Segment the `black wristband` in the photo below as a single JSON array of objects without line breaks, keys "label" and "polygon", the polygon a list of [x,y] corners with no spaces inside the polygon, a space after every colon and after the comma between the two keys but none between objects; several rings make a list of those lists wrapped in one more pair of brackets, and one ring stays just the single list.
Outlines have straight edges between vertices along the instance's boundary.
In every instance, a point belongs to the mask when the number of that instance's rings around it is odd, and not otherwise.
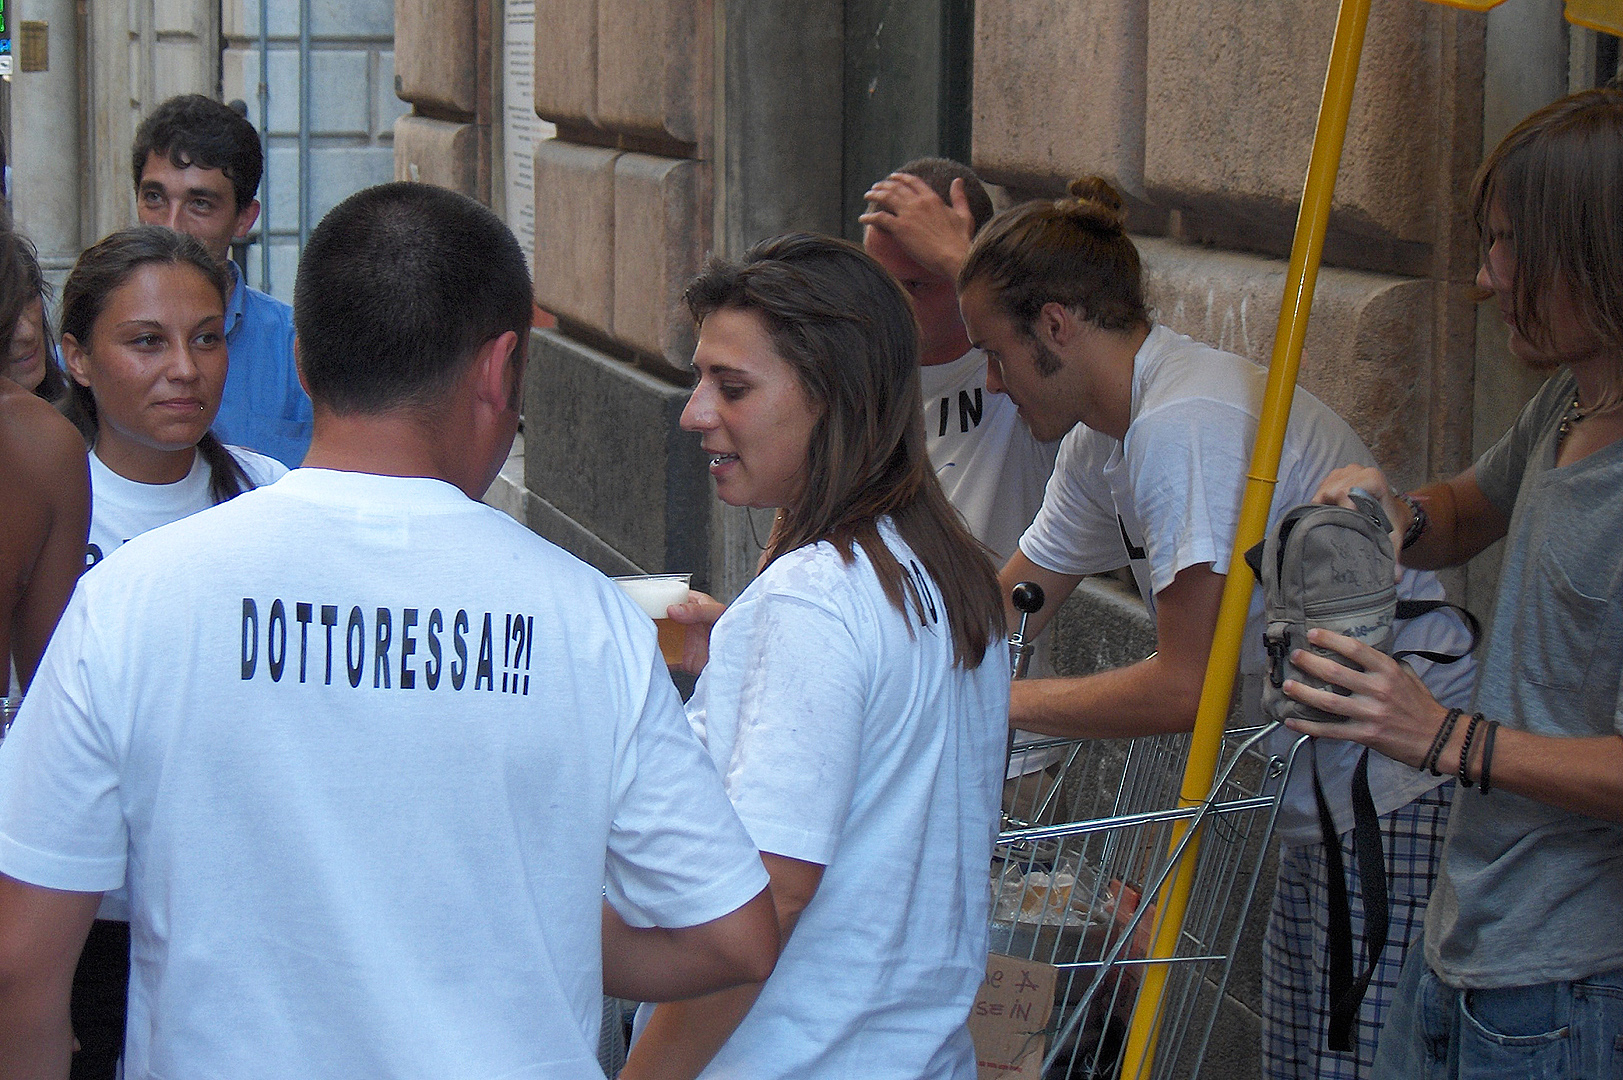
[{"label": "black wristband", "polygon": [[1393,491],[1394,496],[1410,509],[1412,516],[1410,524],[1405,531],[1400,544],[1400,550],[1407,550],[1416,543],[1429,527],[1429,518],[1421,502],[1410,494]]},{"label": "black wristband", "polygon": [[1483,758],[1480,770],[1480,794],[1485,795],[1490,791],[1490,767],[1495,741],[1496,733],[1500,725],[1498,721],[1489,721],[1483,740]]},{"label": "black wristband", "polygon": [[1477,728],[1484,719],[1483,713],[1473,713],[1467,727],[1460,755],[1457,777],[1460,786],[1468,789],[1475,786],[1474,782],[1468,777],[1468,766],[1469,758]]},{"label": "black wristband", "polygon": [[1435,777],[1444,775],[1436,768],[1439,758],[1463,710],[1458,708],[1451,708],[1441,723],[1430,747],[1419,768]]}]

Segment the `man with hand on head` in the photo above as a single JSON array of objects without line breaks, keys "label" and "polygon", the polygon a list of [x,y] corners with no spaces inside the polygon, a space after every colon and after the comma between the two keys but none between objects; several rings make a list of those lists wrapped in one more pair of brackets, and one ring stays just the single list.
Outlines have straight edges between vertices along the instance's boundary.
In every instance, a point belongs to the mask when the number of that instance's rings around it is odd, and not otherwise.
[{"label": "man with hand on head", "polygon": [[[909,162],[867,191],[868,209],[861,217],[864,249],[900,282],[911,300],[920,331],[920,376],[925,415],[926,451],[944,492],[975,538],[987,547],[1000,567],[1016,552],[1018,540],[1039,509],[1059,445],[1036,438],[1008,397],[987,392],[986,355],[971,345],[959,311],[955,281],[973,237],[993,215],[993,205],[980,179],[966,165],[943,158],[921,158]],[[1052,780],[1029,779],[1057,759],[1053,752],[1025,752],[1011,759],[1003,806],[1018,819],[1029,820],[1048,795]],[[1034,674],[1049,673],[1049,638],[1040,638],[1030,666]],[[1017,735],[1017,745],[1033,739]]]},{"label": "man with hand on head", "polygon": [[596,1058],[602,993],[656,1002],[766,979],[777,957],[778,933],[766,873],[674,691],[647,618],[608,579],[477,500],[501,468],[517,429],[532,300],[524,256],[506,226],[477,202],[424,184],[390,184],[355,194],[326,216],[305,247],[298,276],[299,361],[316,408],[308,464],[277,482],[126,542],[79,584],[0,758],[0,1075],[66,1075],[70,1046],[67,985],[102,891],[129,887],[133,959],[124,1076],[602,1077]]},{"label": "man with hand on head", "polygon": [[294,360],[292,309],[285,303],[247,285],[241,268],[229,259],[230,244],[245,239],[260,215],[260,204],[255,196],[264,166],[261,145],[253,126],[232,108],[199,94],[169,98],[140,125],[133,144],[132,163],[139,222],[163,226],[194,236],[227,267],[233,282],[226,310],[226,336],[230,365],[214,429],[225,444],[245,446],[295,468],[302,460],[311,438],[311,404],[299,382]]},{"label": "man with hand on head", "polygon": [[990,198],[975,172],[955,161],[925,157],[909,162],[867,192],[869,208],[861,217],[864,249],[899,281],[912,300],[920,328],[921,387],[925,410],[927,451],[943,489],[975,537],[992,550],[999,566],[1015,553],[1018,539],[1038,511],[1059,443],[1035,438],[1009,398],[986,392],[986,357],[970,344],[958,307],[955,279],[974,235],[994,214]]}]

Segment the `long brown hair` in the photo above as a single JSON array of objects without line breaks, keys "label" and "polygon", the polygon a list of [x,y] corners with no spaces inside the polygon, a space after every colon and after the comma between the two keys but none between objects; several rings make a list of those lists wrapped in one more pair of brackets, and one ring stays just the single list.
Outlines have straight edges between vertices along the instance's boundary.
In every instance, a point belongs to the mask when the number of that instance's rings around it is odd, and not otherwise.
[{"label": "long brown hair", "polygon": [[1486,244],[1488,210],[1501,209],[1508,222],[1517,275],[1511,293],[1511,318],[1519,334],[1539,347],[1551,346],[1548,303],[1553,290],[1564,286],[1582,327],[1618,359],[1608,391],[1599,406],[1612,409],[1623,403],[1623,90],[1613,87],[1578,92],[1537,110],[1513,128],[1483,162],[1472,185],[1472,210]]},{"label": "long brown hair", "polygon": [[44,377],[34,389],[35,395],[53,403],[61,402],[68,388],[56,352],[50,321],[49,301],[51,290],[40,269],[35,248],[27,238],[10,228],[0,228],[0,348],[9,349],[23,312],[32,301],[39,300],[42,308],[40,347],[44,354]]},{"label": "long brown hair", "polygon": [[[139,267],[151,264],[188,266],[198,271],[220,295],[222,307],[227,303],[230,284],[224,269],[194,237],[161,227],[143,225],[115,232],[81,254],[63,287],[62,334],[72,335],[81,347],[88,348],[95,324],[112,292],[126,283]],[[215,504],[222,503],[255,486],[234,458],[210,429],[195,447],[211,470],[210,492]],[[62,410],[92,447],[98,432],[98,409],[91,389],[71,379],[71,390]]]},{"label": "long brown hair", "polygon": [[925,604],[912,580],[880,537],[877,520],[887,514],[940,590],[953,640],[955,663],[971,670],[979,665],[992,642],[1004,636],[1004,611],[989,552],[968,532],[942,492],[927,458],[918,370],[918,330],[909,302],[897,282],[859,247],[844,241],[798,232],[759,242],[737,263],[715,260],[690,285],[684,297],[697,323],[719,309],[750,311],[760,316],[779,355],[793,368],[804,391],[822,412],[810,436],[806,483],[792,505],[782,508],[766,546],[764,564],[805,545],[827,540],[850,563],[859,545],[866,554],[890,603],[924,622]]},{"label": "long brown hair", "polygon": [[1093,175],[1072,182],[1068,198],[1020,204],[997,216],[976,236],[957,280],[960,294],[976,281],[985,281],[1001,309],[1029,336],[1042,307],[1054,301],[1076,312],[1086,321],[1104,330],[1124,330],[1149,325],[1150,319],[1143,297],[1142,270],[1138,253],[1126,231],[1122,196],[1105,179]]}]

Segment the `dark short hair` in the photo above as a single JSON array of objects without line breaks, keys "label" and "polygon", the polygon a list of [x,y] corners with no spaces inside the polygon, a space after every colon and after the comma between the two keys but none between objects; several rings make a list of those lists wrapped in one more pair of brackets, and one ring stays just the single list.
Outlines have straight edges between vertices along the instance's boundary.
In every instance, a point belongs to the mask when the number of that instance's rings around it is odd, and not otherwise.
[{"label": "dark short hair", "polygon": [[258,134],[250,123],[229,106],[197,93],[170,97],[142,122],[136,133],[132,153],[133,182],[138,192],[148,155],[166,156],[177,169],[194,165],[207,169],[220,169],[233,186],[235,208],[239,213],[254,199],[263,171],[263,155]]},{"label": "dark short hair", "polygon": [[523,251],[507,226],[487,208],[463,195],[422,183],[396,182],[359,191],[331,210],[312,233],[300,259],[295,287],[294,318],[302,369],[311,399],[340,414],[375,413],[407,406],[429,406],[437,402],[482,345],[509,330],[520,334],[522,348],[532,317],[531,283]]},{"label": "dark short hair", "polygon": [[995,213],[992,201],[984,185],[975,172],[966,165],[950,159],[935,157],[924,157],[907,162],[895,171],[916,176],[923,181],[947,204],[951,206],[951,186],[953,179],[962,180],[967,202],[977,233]]}]

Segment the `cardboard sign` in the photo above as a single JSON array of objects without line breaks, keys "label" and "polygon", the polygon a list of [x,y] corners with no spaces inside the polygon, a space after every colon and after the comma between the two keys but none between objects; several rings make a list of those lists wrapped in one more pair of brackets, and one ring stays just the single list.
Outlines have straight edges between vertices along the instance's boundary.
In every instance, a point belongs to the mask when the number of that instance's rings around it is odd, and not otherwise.
[{"label": "cardboard sign", "polygon": [[978,992],[967,1023],[976,1049],[979,1080],[1025,1077],[1040,1080],[1042,1062],[1047,1046],[1046,1030],[1054,1005],[1058,969],[1048,964],[993,953],[989,955],[986,975]]}]

